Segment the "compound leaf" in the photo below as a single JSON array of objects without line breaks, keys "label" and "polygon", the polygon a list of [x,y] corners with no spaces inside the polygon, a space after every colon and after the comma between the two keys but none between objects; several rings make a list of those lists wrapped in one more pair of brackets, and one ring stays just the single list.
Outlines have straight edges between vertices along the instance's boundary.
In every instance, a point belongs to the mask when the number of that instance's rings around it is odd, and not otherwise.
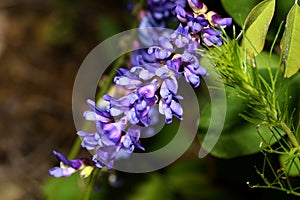
[{"label": "compound leaf", "polygon": [[244,37],[242,41],[242,49],[246,51],[248,59],[250,59],[254,57],[260,53],[263,49],[265,42],[266,37],[269,27],[270,24],[274,14],[275,8],[275,0],[265,0],[254,7],[246,18],[244,26]]},{"label": "compound leaf", "polygon": [[299,71],[300,67],[300,61],[299,57],[300,47],[300,25],[299,27],[300,19],[300,7],[296,4],[295,4],[290,11],[287,17],[286,22],[286,26],[284,34],[281,41],[281,45],[282,53],[281,51],[282,63],[281,67],[285,72],[285,77],[289,78]]}]

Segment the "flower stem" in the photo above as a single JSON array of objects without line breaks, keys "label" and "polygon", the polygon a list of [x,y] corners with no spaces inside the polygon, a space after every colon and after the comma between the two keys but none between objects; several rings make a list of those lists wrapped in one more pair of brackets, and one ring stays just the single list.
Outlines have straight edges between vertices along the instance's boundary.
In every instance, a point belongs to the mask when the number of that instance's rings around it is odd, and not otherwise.
[{"label": "flower stem", "polygon": [[118,59],[117,60],[115,64],[109,74],[105,83],[101,89],[97,95],[96,93],[96,104],[97,102],[97,101],[101,99],[104,94],[109,90],[111,86],[111,82],[113,82],[113,78],[114,78],[116,74],[115,70],[121,67],[125,60],[125,57],[123,56]]},{"label": "flower stem", "polygon": [[81,147],[80,142],[81,144],[81,140],[79,136],[77,136],[73,144],[70,152],[68,156],[68,159],[73,160],[71,159],[75,159],[78,154],[79,150],[80,152]]},{"label": "flower stem", "polygon": [[300,146],[294,134],[286,124],[287,123],[282,122],[281,125],[280,125],[283,130],[288,136],[294,147],[298,149],[299,150],[300,150]]},{"label": "flower stem", "polygon": [[94,168],[94,170],[93,171],[89,182],[83,197],[83,200],[89,200],[91,195],[96,181],[99,173],[100,171],[100,169],[98,168]]}]

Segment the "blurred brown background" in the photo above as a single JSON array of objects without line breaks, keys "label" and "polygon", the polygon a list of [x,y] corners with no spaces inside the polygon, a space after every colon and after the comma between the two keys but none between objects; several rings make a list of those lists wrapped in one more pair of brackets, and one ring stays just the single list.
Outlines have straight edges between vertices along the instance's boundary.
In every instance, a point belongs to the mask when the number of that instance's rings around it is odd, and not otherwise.
[{"label": "blurred brown background", "polygon": [[100,42],[105,38],[126,28],[126,21],[120,21],[120,11],[126,14],[125,3],[110,5],[114,2],[104,1],[72,0],[44,0],[0,0],[0,140],[0,199],[6,200],[23,199],[43,199],[40,188],[42,183],[48,176],[48,169],[58,163],[52,154],[53,148],[66,154],[68,153],[76,136],[76,131],[73,122],[71,107],[72,99],[71,99],[73,83],[78,69],[85,56]]}]

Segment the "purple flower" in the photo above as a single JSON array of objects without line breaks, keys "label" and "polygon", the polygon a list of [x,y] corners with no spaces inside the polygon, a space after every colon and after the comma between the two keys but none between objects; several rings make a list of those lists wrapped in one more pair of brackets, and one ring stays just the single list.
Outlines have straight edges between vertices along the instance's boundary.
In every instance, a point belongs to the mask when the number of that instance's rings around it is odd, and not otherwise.
[{"label": "purple flower", "polygon": [[186,17],[187,13],[183,7],[178,5],[177,5],[173,11],[174,14],[180,22],[186,23],[188,21]]},{"label": "purple flower", "polygon": [[192,38],[190,34],[189,33],[189,27],[184,27],[180,24],[174,33],[170,35],[171,40],[173,41],[177,48],[182,48],[186,46],[191,42]]},{"label": "purple flower", "polygon": [[195,34],[201,31],[204,26],[205,28],[208,24],[208,22],[205,15],[203,14],[196,15],[192,13],[187,13],[186,17],[188,22],[187,25],[189,27],[193,34]]},{"label": "purple flower", "polygon": [[115,76],[114,79],[114,83],[117,85],[123,86],[127,88],[127,89],[131,89],[135,88],[142,83],[142,80],[140,78],[138,73],[136,73],[133,72],[136,70],[139,72],[138,68],[134,68],[130,71],[126,69],[120,68],[121,69],[117,70],[118,76]]},{"label": "purple flower", "polygon": [[189,12],[179,5],[174,8],[173,12],[180,22],[186,23],[186,25],[192,33],[195,38],[197,38],[197,33],[201,37],[203,42],[208,46],[214,46],[212,45],[221,46],[222,42],[221,36],[223,34],[219,31],[219,27],[226,28],[232,24],[232,18],[221,18],[221,16],[212,11],[207,12],[207,8],[205,4],[198,0],[188,0],[188,3],[193,12]]},{"label": "purple flower", "polygon": [[[90,133],[83,131],[78,131],[77,133],[82,139],[82,147],[88,150],[97,152],[93,155],[93,160],[97,167],[102,167],[107,166],[110,170],[113,166],[114,161],[121,150],[131,154],[136,147],[142,149],[144,149],[139,143],[140,132],[137,128],[129,127],[136,117],[137,121],[132,124],[138,123],[147,126],[150,120],[148,114],[152,106],[158,98],[155,97],[156,87],[155,83],[151,83],[137,88],[137,93],[131,93],[120,98],[116,99],[108,95],[104,95],[103,97],[109,104],[104,110],[96,106],[94,102],[88,99],[91,109],[90,111],[86,111],[84,115],[86,119],[94,121],[98,131],[94,133]],[[134,112],[132,115],[132,109]],[[135,117],[131,116],[134,114]]]},{"label": "purple flower", "polygon": [[98,168],[102,168],[106,166],[110,171],[113,167],[114,160],[117,154],[120,150],[121,147],[118,145],[112,145],[110,146],[106,146],[100,147],[97,151],[97,153],[93,156],[93,160]]},{"label": "purple flower", "polygon": [[176,95],[178,88],[178,84],[176,79],[170,79],[165,79],[162,84],[160,90],[161,99],[159,103],[159,111],[160,113],[165,115],[166,119],[166,123],[169,124],[172,122],[172,117],[173,115],[179,119],[182,120],[183,111],[181,105],[180,105],[178,100],[183,98],[180,96]]},{"label": "purple flower", "polygon": [[167,60],[166,64],[170,70],[174,71],[176,75],[184,75],[187,82],[191,83],[195,88],[199,86],[200,84],[200,78],[203,76],[207,76],[208,74],[205,68],[201,65],[199,63],[197,56],[193,54],[195,52],[189,53],[188,51],[184,51],[184,53],[182,54],[176,54],[173,58],[172,60]]},{"label": "purple flower", "polygon": [[155,53],[156,58],[159,59],[165,59],[171,55],[174,51],[174,48],[169,38],[162,36],[158,38],[154,41],[158,44],[155,46],[153,46],[148,49],[148,53],[150,54]]},{"label": "purple flower", "polygon": [[[83,131],[79,131],[78,130],[77,135],[83,138],[82,139],[81,145],[82,147],[87,149],[88,150],[92,150],[96,149],[99,145],[99,141],[100,135],[99,137],[98,133],[88,133]],[[103,142],[102,140],[101,143]]]},{"label": "purple flower", "polygon": [[174,59],[167,60],[166,64],[169,69],[173,71],[179,73],[177,74],[182,74],[182,62],[181,55],[177,54],[177,55],[172,58]]},{"label": "purple flower", "polygon": [[189,5],[195,13],[199,14],[200,13],[206,13],[207,9],[207,6],[205,4],[198,0],[187,0]]},{"label": "purple flower", "polygon": [[83,170],[87,165],[89,163],[87,159],[83,158],[76,159],[72,160],[67,159],[65,156],[55,151],[53,151],[53,153],[58,159],[61,162],[60,167],[54,167],[50,169],[49,170],[49,174],[57,178],[60,177],[67,177],[78,171]]},{"label": "purple flower", "polygon": [[109,145],[107,145],[99,146],[96,152],[93,157],[93,161],[94,161],[97,167],[101,168],[106,166],[109,170],[113,168],[113,165],[116,158],[120,153],[122,151],[126,151],[123,153],[125,153],[129,154],[133,152],[135,148],[136,147],[142,150],[146,150],[140,145],[139,141],[140,133],[140,129],[136,128],[137,127],[133,127],[128,129],[126,134],[121,137],[119,141],[113,144]]},{"label": "purple flower", "polygon": [[[139,28],[156,27],[160,27],[164,28],[167,24],[170,19],[176,19],[172,14],[172,10],[178,5],[184,8],[186,5],[186,0],[149,0],[147,1],[148,7],[147,11],[143,11],[140,13],[143,13],[140,21]],[[145,45],[149,45],[151,41],[150,39],[154,36],[158,36],[162,34],[158,32],[155,31],[158,31],[154,29],[148,30],[142,29],[140,30],[139,31],[139,38],[141,43]]]},{"label": "purple flower", "polygon": [[186,2],[185,0],[149,0],[147,1],[149,9],[149,10],[154,18],[154,19],[158,21],[161,20],[165,20],[169,18],[170,16],[171,10],[177,5],[179,5],[185,8]]},{"label": "purple flower", "polygon": [[[202,74],[202,72],[205,76],[206,72],[205,68],[197,66],[190,64],[191,65],[187,65],[184,69],[184,75],[186,79],[186,81],[192,84],[195,88],[199,86],[200,84],[200,77]],[[203,72],[199,71],[202,70],[203,69]],[[200,70],[198,70],[199,68]]]},{"label": "purple flower", "polygon": [[[123,140],[123,144],[125,148],[130,147],[129,149],[132,149],[132,145],[133,146],[134,146],[142,150],[146,150],[145,149],[139,142],[139,140],[141,133],[141,129],[138,127],[131,127],[133,128],[129,128],[127,132],[127,137],[131,138],[129,139],[131,140],[127,140],[124,142]],[[134,150],[130,151],[132,152]],[[126,144],[128,145],[125,145]]]},{"label": "purple flower", "polygon": [[127,114],[127,118],[131,123],[132,124],[137,124],[148,127],[150,123],[150,120],[149,113],[152,106],[156,103],[157,99],[155,95],[157,88],[158,88],[157,83],[151,83],[144,86],[137,88],[137,91],[136,98],[132,99],[129,112]]},{"label": "purple flower", "polygon": [[215,30],[211,28],[207,28],[203,30],[203,34],[202,35],[203,41],[207,46],[211,46],[215,45],[217,46],[221,46],[223,42],[222,43],[221,32],[216,30]]},{"label": "purple flower", "polygon": [[155,93],[157,89],[157,83],[150,83],[146,85],[138,88],[137,92],[138,94],[139,95],[145,98],[151,98],[155,96]]},{"label": "purple flower", "polygon": [[103,124],[101,128],[102,128],[103,134],[111,141],[116,144],[117,143],[120,141],[122,134],[122,132],[125,126],[126,121],[127,120],[123,119],[116,122],[112,123]]},{"label": "purple flower", "polygon": [[173,12],[177,16],[178,20],[184,23],[187,23],[188,28],[189,27],[193,34],[196,34],[201,31],[203,27],[205,27],[209,24],[206,18],[206,15],[201,13],[202,14],[197,13],[193,13],[185,11],[183,7],[177,6]]},{"label": "purple flower", "polygon": [[220,26],[224,28],[225,28],[231,25],[232,23],[232,18],[221,18],[221,16],[216,13],[212,11],[211,11],[207,13],[207,16],[208,20],[212,26]]},{"label": "purple flower", "polygon": [[88,99],[87,102],[87,103],[91,109],[90,111],[85,111],[83,114],[83,115],[86,120],[98,122],[105,123],[113,121],[113,117],[110,113],[103,109],[98,108],[92,100]]}]

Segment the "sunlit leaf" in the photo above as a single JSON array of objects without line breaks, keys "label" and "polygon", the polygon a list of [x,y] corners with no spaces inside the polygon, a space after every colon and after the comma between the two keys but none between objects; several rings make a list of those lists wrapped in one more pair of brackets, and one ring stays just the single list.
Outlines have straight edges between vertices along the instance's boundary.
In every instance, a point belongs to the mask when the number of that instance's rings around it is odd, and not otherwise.
[{"label": "sunlit leaf", "polygon": [[247,16],[251,10],[256,4],[260,2],[260,0],[246,0],[248,1],[242,0],[221,0],[223,6],[225,10],[233,19],[238,25],[242,27],[245,20]]},{"label": "sunlit leaf", "polygon": [[249,58],[250,59],[254,57],[260,53],[263,49],[265,42],[266,37],[270,23],[274,14],[275,8],[275,0],[265,0],[254,7],[249,14],[246,19],[244,26],[244,37],[242,41],[242,49],[246,51],[248,59]]},{"label": "sunlit leaf", "polygon": [[300,47],[300,25],[299,27],[300,19],[300,8],[296,3],[292,8],[287,17],[285,30],[281,43],[282,55],[281,53],[283,63],[282,64],[282,69],[284,69],[285,73],[285,77],[289,77],[288,78],[292,76],[299,71],[300,67],[300,61],[299,57]]}]

